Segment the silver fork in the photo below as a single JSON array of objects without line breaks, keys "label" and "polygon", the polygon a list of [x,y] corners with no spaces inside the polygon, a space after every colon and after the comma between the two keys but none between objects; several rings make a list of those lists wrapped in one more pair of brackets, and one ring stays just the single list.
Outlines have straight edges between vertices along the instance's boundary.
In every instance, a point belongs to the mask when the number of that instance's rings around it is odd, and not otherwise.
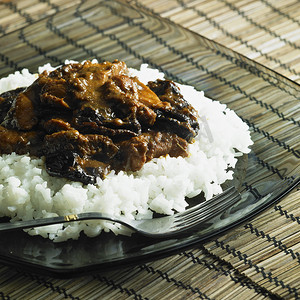
[{"label": "silver fork", "polygon": [[241,197],[237,190],[233,186],[222,193],[187,210],[181,213],[177,213],[172,216],[168,216],[150,219],[138,220],[131,220],[124,218],[118,218],[97,212],[90,212],[56,217],[13,222],[0,223],[0,232],[10,231],[20,229],[26,229],[56,224],[87,220],[106,220],[121,224],[145,236],[156,238],[170,236],[180,234],[189,230],[196,226],[197,226],[218,215],[237,202]]}]

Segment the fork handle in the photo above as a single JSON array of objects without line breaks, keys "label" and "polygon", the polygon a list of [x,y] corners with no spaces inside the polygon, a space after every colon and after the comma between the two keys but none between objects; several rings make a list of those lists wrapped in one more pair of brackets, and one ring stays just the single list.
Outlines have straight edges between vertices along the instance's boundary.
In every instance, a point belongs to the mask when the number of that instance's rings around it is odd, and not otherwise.
[{"label": "fork handle", "polygon": [[70,215],[54,217],[37,219],[31,220],[11,222],[0,223],[0,232],[4,232],[16,230],[21,229],[27,229],[31,228],[51,225],[71,222],[75,221],[99,219],[111,221],[120,223],[128,227],[128,224],[126,224],[120,220],[114,219],[113,217],[100,213],[91,212],[93,213],[68,214]]}]

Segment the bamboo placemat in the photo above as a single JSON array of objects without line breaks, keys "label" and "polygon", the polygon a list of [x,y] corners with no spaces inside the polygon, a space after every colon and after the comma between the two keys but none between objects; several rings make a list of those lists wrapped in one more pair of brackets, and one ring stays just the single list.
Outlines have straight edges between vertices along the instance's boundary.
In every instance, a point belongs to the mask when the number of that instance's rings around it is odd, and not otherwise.
[{"label": "bamboo placemat", "polygon": [[282,1],[268,0],[251,1],[227,0],[162,0],[137,0],[137,4],[154,12],[206,37],[222,44],[276,71],[297,82],[300,82],[300,24],[299,1],[295,0]]},{"label": "bamboo placemat", "polygon": [[[276,204],[254,218],[216,238],[175,255],[143,264],[71,279],[57,279],[47,276],[38,275],[2,265],[0,267],[0,299],[199,299],[300,299],[300,193],[298,188]],[[295,81],[300,82],[299,72],[300,68],[300,3],[296,1],[169,1],[127,1],[139,7],[159,14],[187,28],[222,44],[278,72]],[[45,55],[44,49],[31,41],[43,34],[39,21],[66,11],[66,16],[70,8],[86,1],[36,0],[7,1],[1,0],[0,5],[0,27],[2,40],[8,43],[15,38],[21,39],[25,57],[31,58],[31,65],[38,64],[39,55]],[[0,44],[0,60],[3,73],[9,73],[21,65],[22,59],[7,49],[5,44]],[[258,115],[267,113],[291,122],[299,123],[299,113],[295,117],[289,107],[285,107],[286,116],[275,109],[276,103],[268,106],[269,111],[265,112],[263,107],[256,101]],[[69,39],[70,43],[69,51],[75,53],[78,48],[91,55],[97,53],[77,43],[72,42],[72,37],[61,32],[57,27],[56,32],[64,40]],[[299,90],[292,90],[287,87],[288,93],[282,94],[288,102],[299,98]],[[54,49],[48,59],[63,60]],[[264,134],[273,143],[272,135],[257,128],[256,134]],[[274,173],[278,172],[262,160],[260,164]],[[299,153],[299,139],[294,142],[296,154]],[[114,41],[113,34],[107,34],[107,41]],[[299,166],[299,157],[291,162]],[[49,47],[51,47],[51,37],[49,36]],[[274,96],[280,101],[281,95]],[[28,34],[32,38],[26,41]],[[279,139],[274,141],[278,143],[282,143]],[[282,147],[290,146],[283,143]]]}]

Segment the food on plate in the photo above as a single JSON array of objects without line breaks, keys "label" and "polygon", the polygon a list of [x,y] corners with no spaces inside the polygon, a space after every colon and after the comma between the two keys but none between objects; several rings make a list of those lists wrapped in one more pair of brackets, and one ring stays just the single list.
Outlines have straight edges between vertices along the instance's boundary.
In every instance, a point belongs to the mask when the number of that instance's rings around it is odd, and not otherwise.
[{"label": "food on plate", "polygon": [[168,154],[172,157],[187,156],[187,145],[196,135],[199,128],[196,111],[182,96],[179,90],[172,81],[160,80],[143,84],[137,78],[128,75],[128,69],[124,62],[114,61],[115,62],[94,63],[87,61],[83,63],[71,63],[60,67],[49,73],[45,71],[28,87],[8,91],[0,95],[0,109],[1,113],[0,122],[0,154],[15,152],[19,154],[29,153],[39,157],[44,156],[48,173],[52,175],[64,177],[87,184],[96,182],[97,177],[103,177],[112,169],[118,171],[139,171],[145,163],[157,157]]},{"label": "food on plate", "polygon": [[[181,85],[165,79],[163,74],[144,65],[138,70],[127,67],[125,63],[119,61],[99,63],[95,61],[69,62],[56,68],[46,65],[39,69],[39,75],[31,74],[25,69],[0,80],[0,216],[9,216],[14,221],[93,211],[99,211],[117,216],[122,215],[129,218],[152,218],[153,212],[172,214],[176,211],[183,211],[188,205],[185,197],[192,197],[203,192],[207,199],[222,191],[221,184],[231,178],[238,156],[250,151],[249,147],[252,143],[247,125],[232,111],[223,104],[210,100],[190,86]],[[126,234],[126,230],[121,225],[103,221],[83,221],[65,225],[60,224],[28,230],[28,234],[44,236],[56,241],[78,238],[81,231],[90,236],[96,236],[103,230]]]}]

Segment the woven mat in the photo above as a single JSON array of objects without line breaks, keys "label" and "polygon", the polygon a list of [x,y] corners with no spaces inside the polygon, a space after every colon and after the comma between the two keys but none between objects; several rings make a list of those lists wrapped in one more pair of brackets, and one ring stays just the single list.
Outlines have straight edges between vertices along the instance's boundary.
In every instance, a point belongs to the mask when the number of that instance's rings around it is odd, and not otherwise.
[{"label": "woven mat", "polygon": [[[0,299],[198,299],[300,299],[300,191],[296,188],[279,202],[245,223],[209,241],[177,254],[143,264],[71,279],[56,279],[49,276],[42,276],[0,264]],[[300,84],[300,2],[295,0],[244,0],[201,0],[197,1],[142,0],[128,2],[137,7],[161,16],[217,42],[279,73]],[[45,50],[30,41],[26,40],[26,28],[30,28],[29,33],[38,40],[42,27],[42,21],[84,3],[86,1],[68,0],[25,0],[17,1],[1,0],[0,5],[0,50],[1,74],[7,74],[29,63],[33,66],[39,64],[39,55],[45,55]],[[13,42],[16,36],[22,41],[25,53],[30,48],[35,54],[29,53],[26,61],[10,49],[6,49],[6,45]],[[293,116],[293,105],[284,109],[288,115],[283,116],[271,105],[271,112],[291,123],[299,124],[299,108],[297,115]],[[74,48],[83,50],[91,56],[95,53],[79,44],[74,43],[67,34],[61,34],[57,29],[56,34],[60,34],[60,38],[69,41],[71,46],[65,50],[70,52]],[[295,159],[289,164],[299,166],[299,135],[294,138]],[[62,58],[54,49],[47,57],[60,63]],[[299,88],[296,95],[290,89],[288,93],[299,101]],[[269,171],[278,172],[271,166],[262,162]],[[262,133],[274,142],[267,131]],[[292,100],[286,96],[286,103]],[[257,115],[265,113],[258,110]],[[257,134],[262,132],[257,128]]]}]

